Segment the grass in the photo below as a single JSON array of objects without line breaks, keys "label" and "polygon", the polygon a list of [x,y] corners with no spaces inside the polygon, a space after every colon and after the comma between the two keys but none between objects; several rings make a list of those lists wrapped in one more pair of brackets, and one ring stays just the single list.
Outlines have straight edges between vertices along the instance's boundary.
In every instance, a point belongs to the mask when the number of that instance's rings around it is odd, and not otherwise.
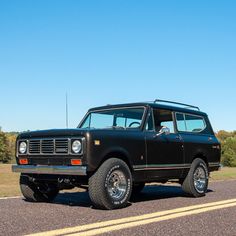
[{"label": "grass", "polygon": [[[9,164],[0,164],[0,197],[14,196],[18,196],[21,195],[19,185],[19,175],[20,174],[11,172],[11,165]],[[213,172],[212,171],[210,180],[213,181],[223,180],[236,179],[236,167],[233,168],[225,167],[220,170],[220,171]]]},{"label": "grass", "polygon": [[212,172],[210,176],[211,176],[210,180],[212,181],[225,180],[236,179],[236,167],[224,167],[219,171]]},{"label": "grass", "polygon": [[0,197],[13,196],[17,196],[21,195],[19,185],[19,175],[20,174],[11,172],[11,165],[9,164],[0,164]]}]

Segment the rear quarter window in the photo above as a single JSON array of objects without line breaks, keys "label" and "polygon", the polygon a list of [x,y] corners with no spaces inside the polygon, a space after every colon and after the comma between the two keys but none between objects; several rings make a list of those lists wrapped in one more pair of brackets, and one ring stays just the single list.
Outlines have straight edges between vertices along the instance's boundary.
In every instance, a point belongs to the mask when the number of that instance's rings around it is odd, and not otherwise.
[{"label": "rear quarter window", "polygon": [[199,133],[200,132],[206,129],[206,123],[204,117],[196,115],[180,113],[176,113],[176,122],[178,131],[185,132]]}]

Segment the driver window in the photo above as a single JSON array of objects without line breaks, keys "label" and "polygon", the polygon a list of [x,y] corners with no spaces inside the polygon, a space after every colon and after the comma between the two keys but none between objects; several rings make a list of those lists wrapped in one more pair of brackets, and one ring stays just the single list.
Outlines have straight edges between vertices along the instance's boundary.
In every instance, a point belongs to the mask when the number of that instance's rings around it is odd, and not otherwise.
[{"label": "driver window", "polygon": [[156,132],[158,132],[162,129],[161,128],[165,126],[166,127],[170,129],[170,133],[175,133],[174,128],[174,124],[173,119],[172,112],[168,110],[156,109],[154,109],[154,120],[155,128]]}]

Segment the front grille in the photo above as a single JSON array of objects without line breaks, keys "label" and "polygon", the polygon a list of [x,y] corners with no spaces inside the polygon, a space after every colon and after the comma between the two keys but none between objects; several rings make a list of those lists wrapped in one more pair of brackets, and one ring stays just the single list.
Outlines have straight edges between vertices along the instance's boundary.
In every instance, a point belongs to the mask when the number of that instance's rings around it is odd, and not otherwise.
[{"label": "front grille", "polygon": [[54,140],[52,139],[50,140],[42,140],[41,143],[41,152],[44,154],[53,154],[54,152]]},{"label": "front grille", "polygon": [[40,145],[40,140],[30,140],[29,143],[29,153],[33,154],[37,154],[40,153],[40,148],[41,150]]},{"label": "front grille", "polygon": [[69,150],[69,143],[68,139],[42,139],[40,140],[29,140],[29,148],[28,150],[29,154],[68,154]]},{"label": "front grille", "polygon": [[68,148],[69,144],[68,146],[69,142],[68,144],[68,139],[57,139],[59,140],[55,140],[55,152],[58,153],[68,153],[69,149]]}]

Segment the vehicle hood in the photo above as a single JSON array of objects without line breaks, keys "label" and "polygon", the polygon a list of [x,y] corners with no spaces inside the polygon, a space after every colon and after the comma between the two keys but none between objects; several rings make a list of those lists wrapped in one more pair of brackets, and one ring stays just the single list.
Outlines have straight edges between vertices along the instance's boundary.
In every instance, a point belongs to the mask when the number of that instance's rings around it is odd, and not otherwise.
[{"label": "vehicle hood", "polygon": [[56,137],[60,137],[81,136],[85,136],[87,130],[81,129],[77,129],[78,128],[74,129],[55,129],[45,130],[33,131],[25,132],[21,133],[18,137],[18,139],[23,139],[40,138],[46,138],[50,137],[51,138]]}]

